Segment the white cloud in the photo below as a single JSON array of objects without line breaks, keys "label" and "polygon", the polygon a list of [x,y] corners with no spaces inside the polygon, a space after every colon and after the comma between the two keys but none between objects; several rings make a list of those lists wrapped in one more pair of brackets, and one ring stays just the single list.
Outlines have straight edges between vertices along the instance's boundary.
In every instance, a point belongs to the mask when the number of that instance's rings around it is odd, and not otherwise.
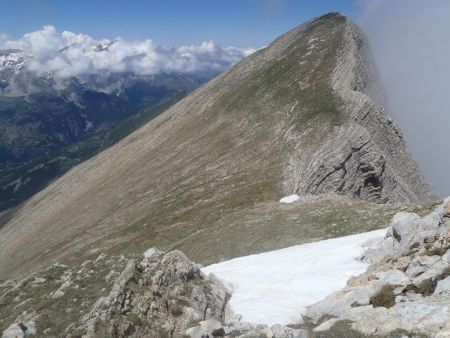
[{"label": "white cloud", "polygon": [[114,72],[134,72],[147,75],[156,74],[162,72],[196,73],[221,71],[253,52],[253,49],[241,49],[232,47],[224,48],[217,46],[211,41],[205,42],[200,45],[190,45],[177,48],[166,48],[156,45],[152,40],[136,41],[131,42],[120,38],[113,40],[96,40],[89,36],[66,31],[60,33],[52,26],[44,26],[42,30],[28,33],[18,40],[8,40],[0,34],[0,49],[21,49],[32,57],[28,65],[28,69],[39,74],[50,72],[61,79],[76,75],[93,74],[103,70]]},{"label": "white cloud", "polygon": [[440,193],[450,195],[450,176],[448,172],[450,159],[447,155],[450,142],[450,134],[448,130],[450,123],[450,107],[448,102],[450,70],[450,46],[448,39],[450,32],[450,1],[400,0],[366,0],[361,2],[365,7],[361,23],[369,38],[382,81],[385,87],[391,113],[406,135],[409,147],[413,153],[427,178]]},{"label": "white cloud", "polygon": [[2,43],[4,41],[8,40],[9,38],[8,34],[0,32],[0,43]]}]

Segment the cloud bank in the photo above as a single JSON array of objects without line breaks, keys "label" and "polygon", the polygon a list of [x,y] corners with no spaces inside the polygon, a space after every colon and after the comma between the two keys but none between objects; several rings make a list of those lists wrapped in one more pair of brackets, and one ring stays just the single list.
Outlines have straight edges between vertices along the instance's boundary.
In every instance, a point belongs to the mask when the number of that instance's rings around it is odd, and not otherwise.
[{"label": "cloud bank", "polygon": [[450,177],[449,173],[450,163],[449,149],[450,145],[450,45],[449,41],[450,31],[450,1],[440,0],[368,0],[363,2],[365,10],[360,22],[368,36],[388,99],[390,112],[405,134],[409,148],[418,162],[425,176],[438,192],[444,195],[450,195]]},{"label": "cloud bank", "polygon": [[152,40],[136,41],[129,41],[119,38],[112,40],[96,40],[87,35],[65,31],[61,33],[52,26],[44,26],[42,30],[28,33],[18,40],[0,41],[0,49],[19,49],[30,56],[30,60],[27,65],[29,70],[35,72],[39,75],[48,72],[59,78],[65,78],[78,75],[93,74],[105,70],[113,72],[134,72],[138,74],[149,75],[165,72],[186,73],[220,72],[239,60],[252,53],[254,49],[241,49],[232,47],[222,48],[216,45],[212,41],[204,42],[200,45],[190,45],[177,48],[166,48],[156,45]]}]

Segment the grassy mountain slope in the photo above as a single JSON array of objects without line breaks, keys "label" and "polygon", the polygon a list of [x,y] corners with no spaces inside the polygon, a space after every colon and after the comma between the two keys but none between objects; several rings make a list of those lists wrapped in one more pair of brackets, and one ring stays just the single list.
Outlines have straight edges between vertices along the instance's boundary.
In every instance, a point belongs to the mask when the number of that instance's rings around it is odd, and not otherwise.
[{"label": "grassy mountain slope", "polygon": [[[138,252],[148,247],[181,248],[192,259],[204,263],[323,238],[357,232],[384,226],[396,208],[368,203],[363,200],[388,201],[403,203],[428,203],[436,198],[422,181],[406,150],[401,134],[364,91],[371,89],[374,81],[365,72],[363,60],[351,62],[357,54],[345,54],[349,49],[356,53],[365,44],[354,37],[355,25],[340,14],[330,14],[297,27],[211,81],[117,144],[75,168],[27,202],[0,231],[0,276],[17,275],[58,260],[80,260],[100,252]],[[278,204],[279,198],[294,191],[303,196],[325,194],[322,198],[310,198],[289,207]],[[347,197],[326,197],[329,192]],[[335,82],[342,74],[345,81]],[[356,93],[357,101],[347,92]]]}]

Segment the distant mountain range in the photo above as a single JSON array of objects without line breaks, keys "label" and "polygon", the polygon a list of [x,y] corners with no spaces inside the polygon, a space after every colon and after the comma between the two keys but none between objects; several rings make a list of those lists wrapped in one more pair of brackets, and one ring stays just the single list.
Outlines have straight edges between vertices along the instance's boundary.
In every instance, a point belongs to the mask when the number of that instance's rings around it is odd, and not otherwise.
[{"label": "distant mountain range", "polygon": [[[115,73],[107,70],[96,73],[59,78],[50,72],[38,74],[27,67],[34,56],[19,49],[0,50],[0,211],[16,206],[31,196],[72,167],[111,145],[156,116],[161,112],[218,73],[186,74],[164,73],[153,75],[142,75],[131,72]],[[109,46],[100,44],[92,47],[100,52]]]}]

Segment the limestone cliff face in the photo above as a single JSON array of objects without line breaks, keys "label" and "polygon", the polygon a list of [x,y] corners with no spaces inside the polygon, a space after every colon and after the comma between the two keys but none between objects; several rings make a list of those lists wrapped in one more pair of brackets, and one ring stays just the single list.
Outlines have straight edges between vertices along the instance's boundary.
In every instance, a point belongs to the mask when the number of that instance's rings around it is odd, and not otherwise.
[{"label": "limestone cliff face", "polygon": [[[253,54],[190,95],[114,146],[76,167],[23,205],[0,231],[0,277],[27,271],[60,259],[88,258],[100,251],[135,252],[154,245],[166,250],[181,249],[193,260],[204,263],[282,247],[329,236],[328,223],[343,224],[331,232],[336,236],[375,228],[366,221],[360,221],[357,228],[349,228],[349,214],[356,208],[375,209],[362,201],[401,203],[430,202],[436,197],[421,177],[416,165],[409,155],[400,132],[375,100],[379,91],[374,68],[367,54],[368,47],[360,30],[347,18],[338,14],[329,14],[308,22],[283,35],[267,47]],[[344,196],[338,201],[300,202],[291,208],[280,206],[278,199],[295,192],[303,196],[333,193]],[[199,249],[198,243],[206,243],[207,250]],[[371,220],[379,217],[380,212],[366,219]],[[344,203],[346,197],[354,200]]]},{"label": "limestone cliff face", "polygon": [[320,143],[316,143],[308,152],[305,148],[303,140],[299,137],[290,156],[290,165],[286,174],[288,190],[292,188],[301,195],[334,192],[375,202],[408,203],[424,202],[437,197],[423,180],[418,168],[408,151],[401,132],[383,108],[383,95],[367,41],[359,27],[347,19],[343,29],[342,44],[337,54],[336,63],[331,76],[331,87],[348,114],[345,122],[331,130],[324,137]]}]

